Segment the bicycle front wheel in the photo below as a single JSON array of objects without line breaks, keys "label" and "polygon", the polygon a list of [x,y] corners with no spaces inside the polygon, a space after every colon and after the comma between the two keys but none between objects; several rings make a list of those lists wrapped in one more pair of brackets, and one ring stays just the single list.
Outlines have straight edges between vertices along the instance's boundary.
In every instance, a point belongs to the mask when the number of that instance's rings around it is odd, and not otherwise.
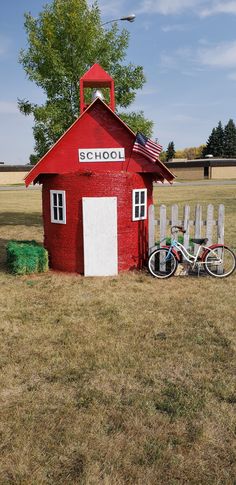
[{"label": "bicycle front wheel", "polygon": [[155,277],[163,279],[172,276],[175,272],[177,268],[178,263],[173,253],[169,252],[169,248],[159,248],[153,252],[150,256],[148,260],[148,268],[151,274]]},{"label": "bicycle front wheel", "polygon": [[236,265],[236,260],[235,255],[233,251],[223,245],[222,245],[210,250],[206,255],[204,262],[205,262],[205,269],[211,276],[221,278],[226,277],[232,274],[235,269]]}]

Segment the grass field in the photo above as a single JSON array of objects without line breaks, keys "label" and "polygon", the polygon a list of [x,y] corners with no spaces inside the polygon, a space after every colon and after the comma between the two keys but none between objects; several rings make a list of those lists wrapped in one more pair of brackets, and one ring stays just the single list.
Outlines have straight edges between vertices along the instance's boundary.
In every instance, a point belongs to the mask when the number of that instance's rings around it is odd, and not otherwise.
[{"label": "grass field", "polygon": [[[5,247],[8,240],[13,238],[42,240],[43,234],[41,219],[41,195],[39,191],[0,192],[0,363],[1,369],[0,396],[0,484],[8,485],[76,485],[175,485],[179,484],[232,485],[236,484],[235,435],[236,431],[235,412],[236,397],[235,382],[235,291],[236,275],[221,281],[208,277],[173,278],[165,281],[155,280],[144,272],[122,274],[114,278],[86,278],[76,275],[49,273],[35,276],[15,277],[7,274]],[[235,206],[235,186],[199,187],[175,187],[155,188],[155,195],[161,203],[226,203],[226,238],[232,246],[236,247]]]}]

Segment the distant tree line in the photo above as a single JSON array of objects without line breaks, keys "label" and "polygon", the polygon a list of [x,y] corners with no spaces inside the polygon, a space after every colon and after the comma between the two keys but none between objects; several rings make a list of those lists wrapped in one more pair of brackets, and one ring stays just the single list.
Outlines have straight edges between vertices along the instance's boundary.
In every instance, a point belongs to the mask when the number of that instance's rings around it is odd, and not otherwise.
[{"label": "distant tree line", "polygon": [[178,159],[187,159],[189,160],[203,158],[209,155],[216,157],[225,158],[236,157],[236,126],[232,118],[227,123],[224,128],[220,120],[218,124],[212,131],[205,145],[201,145],[198,147],[188,147],[181,150],[175,150],[175,146],[172,140],[168,145],[167,150],[162,152],[160,156],[161,160],[164,162],[172,160],[173,158]]},{"label": "distant tree line", "polygon": [[215,157],[228,158],[236,156],[236,127],[234,122],[231,118],[223,129],[221,121],[219,121],[218,126],[213,129],[202,152],[202,156],[204,157],[207,155],[212,155]]},{"label": "distant tree line", "polygon": [[187,147],[181,150],[175,150],[175,146],[173,141],[171,141],[168,145],[167,150],[162,152],[160,155],[160,158],[162,162],[171,161],[173,158],[178,159],[186,159],[190,160],[192,159],[201,158],[203,149],[204,149],[205,145],[201,145],[198,147]]}]

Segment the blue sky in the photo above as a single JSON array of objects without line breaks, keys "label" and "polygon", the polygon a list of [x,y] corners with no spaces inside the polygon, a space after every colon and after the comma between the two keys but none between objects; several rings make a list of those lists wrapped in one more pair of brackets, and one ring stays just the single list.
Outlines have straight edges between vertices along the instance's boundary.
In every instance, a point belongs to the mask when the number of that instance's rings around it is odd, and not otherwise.
[{"label": "blue sky", "polygon": [[[138,92],[136,99],[130,110],[143,110],[146,116],[155,122],[153,138],[157,138],[165,149],[169,141],[174,141],[177,150],[188,146],[197,146],[205,142],[214,126],[221,120],[224,124],[232,117],[236,122],[235,104],[236,76],[236,0],[98,0],[102,17],[106,21],[133,13],[137,15],[134,24],[124,23],[130,32],[130,44],[127,53],[127,62],[143,65],[147,81],[142,91]],[[30,11],[35,17],[46,2],[41,0],[10,0],[1,4],[0,34],[0,161],[10,164],[24,164],[28,162],[29,154],[33,152],[34,141],[32,132],[33,120],[20,114],[17,108],[17,98],[26,98],[35,103],[42,103],[43,94],[38,87],[28,80],[18,61],[19,50],[27,45],[23,23],[23,12]],[[125,25],[120,21],[120,27]]]}]

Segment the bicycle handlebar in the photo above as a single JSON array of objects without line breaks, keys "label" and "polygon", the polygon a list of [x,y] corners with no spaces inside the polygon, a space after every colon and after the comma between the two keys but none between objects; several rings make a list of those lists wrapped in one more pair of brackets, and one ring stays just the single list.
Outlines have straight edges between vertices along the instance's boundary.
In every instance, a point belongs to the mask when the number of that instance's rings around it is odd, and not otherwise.
[{"label": "bicycle handlebar", "polygon": [[[183,234],[187,232],[186,231],[182,226],[175,226],[177,225],[171,227],[171,232],[173,235],[173,232],[177,232],[179,231],[183,233]],[[174,229],[177,229],[177,231],[174,231]]]}]

